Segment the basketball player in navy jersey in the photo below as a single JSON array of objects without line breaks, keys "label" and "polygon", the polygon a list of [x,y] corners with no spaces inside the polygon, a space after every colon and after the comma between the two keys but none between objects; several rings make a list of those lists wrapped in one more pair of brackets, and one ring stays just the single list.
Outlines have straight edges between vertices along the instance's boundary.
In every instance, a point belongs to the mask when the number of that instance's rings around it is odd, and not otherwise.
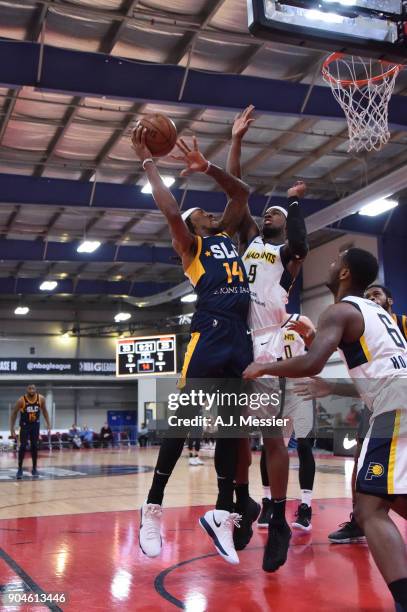
[{"label": "basketball player in navy jersey", "polygon": [[263,364],[253,363],[244,372],[244,379],[251,379],[266,375],[283,376],[296,378],[317,375],[337,348],[362,399],[372,413],[369,430],[364,441],[358,464],[355,513],[356,519],[364,531],[370,551],[393,596],[397,611],[407,612],[407,548],[398,528],[389,515],[390,508],[407,520],[407,402],[406,395],[407,373],[407,344],[392,318],[376,303],[363,297],[367,288],[375,280],[378,270],[378,260],[368,252],[354,247],[339,256],[337,261],[332,264],[328,285],[335,297],[335,304],[326,309],[319,319],[316,335],[306,355],[280,362]]},{"label": "basketball player in navy jersey", "polygon": [[[151,186],[156,205],[167,219],[174,248],[182,260],[183,269],[199,297],[191,326],[191,339],[186,353],[180,382],[184,392],[194,389],[194,379],[200,379],[204,387],[206,379],[234,379],[234,392],[240,384],[242,372],[252,359],[252,346],[247,327],[247,319],[250,297],[245,268],[231,239],[242,220],[247,204],[249,189],[247,185],[206,160],[199,150],[195,137],[192,151],[181,138],[177,143],[182,155],[177,158],[187,165],[181,176],[201,171],[214,179],[230,199],[220,220],[197,206],[182,213],[170,191],[164,185],[145,142],[145,131],[138,127],[133,141],[136,154],[141,161]],[[211,538],[216,549],[227,562],[234,564],[240,563],[233,542],[233,530],[241,518],[233,508],[234,481],[237,463],[238,440],[218,438],[215,453],[215,466],[218,478],[219,493],[215,509],[207,512],[200,520],[200,525]],[[164,438],[161,445],[151,488],[141,510],[141,521],[139,539],[141,549],[149,558],[159,555],[162,545],[160,529],[164,489],[182,452],[185,438],[182,431],[179,438]],[[177,418],[190,418],[194,416],[193,407],[189,406],[177,410]]]},{"label": "basketball player in navy jersey", "polygon": [[[238,231],[239,248],[246,270],[249,282],[251,299],[248,322],[252,334],[255,359],[266,361],[281,358],[281,326],[287,317],[286,306],[290,289],[300,271],[303,262],[308,252],[307,235],[299,201],[305,194],[306,184],[300,181],[288,190],[288,210],[271,204],[265,212],[260,230],[247,207]],[[263,569],[272,573],[285,563],[291,534],[285,515],[286,498],[288,482],[289,456],[282,432],[277,432],[275,427],[272,436],[263,435],[266,457],[267,470],[272,488],[272,519],[269,525],[268,539],[264,550]],[[248,495],[248,462],[244,463],[245,453],[241,449],[237,480],[237,512],[242,515],[243,535],[247,530],[246,523],[257,519],[260,508]],[[240,179],[242,172],[240,163],[242,140],[254,120],[253,115],[254,108],[251,104],[235,121],[232,130],[232,141],[228,161],[228,170]],[[242,548],[245,543],[242,539],[242,530],[235,529],[235,548]],[[275,381],[262,381],[262,391],[270,391]]]},{"label": "basketball player in navy jersey", "polygon": [[30,448],[32,460],[32,477],[38,478],[37,466],[38,444],[40,429],[40,417],[42,413],[46,422],[48,433],[51,429],[51,425],[47,409],[45,403],[45,399],[42,395],[38,394],[34,383],[27,386],[27,394],[19,398],[10,416],[10,428],[11,436],[15,439],[15,424],[18,413],[20,414],[19,433],[18,468],[16,478],[20,480],[23,476],[23,462],[28,441],[30,441]]}]

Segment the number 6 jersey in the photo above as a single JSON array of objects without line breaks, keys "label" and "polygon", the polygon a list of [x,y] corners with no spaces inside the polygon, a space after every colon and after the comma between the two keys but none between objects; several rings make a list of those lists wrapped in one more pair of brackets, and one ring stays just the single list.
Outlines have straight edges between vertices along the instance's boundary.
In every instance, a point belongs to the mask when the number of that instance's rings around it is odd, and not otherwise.
[{"label": "number 6 jersey", "polygon": [[366,404],[373,412],[375,417],[379,414],[407,407],[406,393],[407,387],[407,345],[392,317],[380,306],[370,300],[354,296],[346,296],[342,301],[353,305],[360,311],[364,320],[364,333],[355,343],[341,343],[338,348],[340,355]]}]

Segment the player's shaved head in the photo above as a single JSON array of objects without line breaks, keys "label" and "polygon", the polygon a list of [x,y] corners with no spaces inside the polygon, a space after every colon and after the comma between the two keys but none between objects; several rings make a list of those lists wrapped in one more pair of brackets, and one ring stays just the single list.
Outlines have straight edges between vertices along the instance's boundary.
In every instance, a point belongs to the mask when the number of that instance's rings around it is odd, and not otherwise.
[{"label": "player's shaved head", "polygon": [[338,258],[331,266],[329,278],[327,285],[336,296],[340,286],[351,288],[359,293],[364,293],[369,285],[371,285],[377,276],[379,267],[378,262],[375,256],[366,250],[358,248],[351,248],[343,253],[339,254]]},{"label": "player's shaved head", "polygon": [[379,268],[377,258],[372,254],[364,249],[356,248],[350,248],[343,254],[342,259],[343,263],[348,267],[352,278],[352,284],[359,289],[365,291],[368,286],[376,279]]}]

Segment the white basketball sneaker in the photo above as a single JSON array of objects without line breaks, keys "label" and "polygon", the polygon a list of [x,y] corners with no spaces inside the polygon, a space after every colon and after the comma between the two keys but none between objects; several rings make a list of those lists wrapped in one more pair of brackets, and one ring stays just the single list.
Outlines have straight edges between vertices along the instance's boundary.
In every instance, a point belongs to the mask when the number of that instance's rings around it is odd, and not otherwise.
[{"label": "white basketball sneaker", "polygon": [[195,457],[196,463],[196,465],[204,465],[204,461],[201,461],[203,460],[199,457]]},{"label": "white basketball sneaker", "polygon": [[141,514],[139,537],[140,548],[145,555],[149,557],[155,557],[159,555],[162,547],[161,528],[162,506],[158,504],[153,504],[145,502],[140,510]]},{"label": "white basketball sneaker", "polygon": [[239,564],[239,559],[234,546],[233,537],[234,526],[239,527],[239,523],[241,515],[222,510],[215,510],[207,511],[204,516],[199,519],[199,523],[212,540],[217,551],[226,562],[233,564]]}]

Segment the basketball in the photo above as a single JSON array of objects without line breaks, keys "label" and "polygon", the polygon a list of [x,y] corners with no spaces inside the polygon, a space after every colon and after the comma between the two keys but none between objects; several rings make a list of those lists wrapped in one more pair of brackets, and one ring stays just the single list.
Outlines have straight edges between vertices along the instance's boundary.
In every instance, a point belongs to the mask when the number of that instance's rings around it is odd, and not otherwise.
[{"label": "basketball", "polygon": [[[144,117],[137,122],[136,128],[141,125],[147,129],[146,140],[146,145],[154,157],[163,157],[169,154],[174,147],[177,139],[177,130],[173,120],[162,114],[151,114]],[[132,139],[133,140],[135,132],[133,130]]]}]

